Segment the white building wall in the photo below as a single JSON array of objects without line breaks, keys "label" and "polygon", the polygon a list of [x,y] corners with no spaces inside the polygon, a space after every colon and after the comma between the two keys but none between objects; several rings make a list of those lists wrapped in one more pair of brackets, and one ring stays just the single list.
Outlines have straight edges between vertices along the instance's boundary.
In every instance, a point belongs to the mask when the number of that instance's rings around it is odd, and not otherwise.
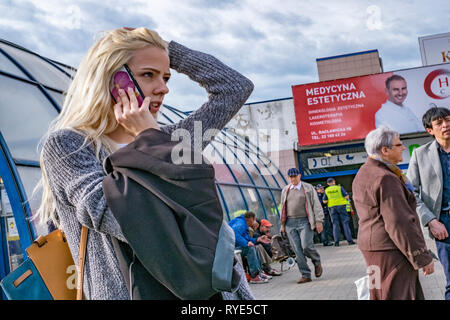
[{"label": "white building wall", "polygon": [[293,150],[294,146],[298,141],[293,99],[289,98],[284,100],[272,101],[259,103],[245,104],[227,125],[227,127],[239,134],[249,137],[251,142],[266,150],[262,150],[266,152],[285,150]]},{"label": "white building wall", "polygon": [[231,130],[243,136],[247,136],[250,142],[257,146],[270,157],[270,158],[279,168],[282,174],[285,175],[287,170],[292,167],[297,167],[297,162],[294,150],[294,146],[298,143],[298,139],[293,99],[289,98],[285,99],[258,103],[245,104],[226,126]]}]

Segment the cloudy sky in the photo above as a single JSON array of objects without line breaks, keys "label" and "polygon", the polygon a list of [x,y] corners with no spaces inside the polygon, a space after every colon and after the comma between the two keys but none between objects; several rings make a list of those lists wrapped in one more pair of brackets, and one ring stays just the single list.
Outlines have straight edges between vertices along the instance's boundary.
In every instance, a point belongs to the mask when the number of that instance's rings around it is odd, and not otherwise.
[{"label": "cloudy sky", "polygon": [[[164,39],[177,41],[191,48],[212,54],[251,79],[256,86],[248,102],[253,102],[292,97],[291,85],[318,82],[316,58],[369,50],[378,49],[386,72],[420,66],[421,62],[418,40],[420,36],[449,32],[450,11],[448,0],[368,1],[250,0],[166,0],[162,1],[146,0],[110,1],[22,0],[0,0],[0,38],[13,42],[47,57],[76,67],[85,53],[103,31],[125,26],[143,26],[158,31]],[[185,110],[197,109],[207,98],[205,91],[186,77],[174,73],[169,85],[171,91],[165,99],[166,104]]]}]

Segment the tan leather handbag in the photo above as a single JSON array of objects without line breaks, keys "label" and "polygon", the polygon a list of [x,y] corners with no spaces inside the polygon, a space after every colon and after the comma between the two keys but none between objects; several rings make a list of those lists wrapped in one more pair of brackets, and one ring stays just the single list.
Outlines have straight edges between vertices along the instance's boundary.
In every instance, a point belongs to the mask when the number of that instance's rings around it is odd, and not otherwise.
[{"label": "tan leather handbag", "polygon": [[83,289],[84,267],[87,243],[88,227],[82,226],[80,243],[80,247],[78,265],[78,273],[76,285],[74,286],[72,274],[76,271],[74,262],[64,233],[58,229],[45,236],[41,236],[36,239],[31,246],[26,249],[28,257],[19,267],[2,280],[1,284],[4,291],[8,298],[14,300],[48,299],[59,300],[83,300]]}]

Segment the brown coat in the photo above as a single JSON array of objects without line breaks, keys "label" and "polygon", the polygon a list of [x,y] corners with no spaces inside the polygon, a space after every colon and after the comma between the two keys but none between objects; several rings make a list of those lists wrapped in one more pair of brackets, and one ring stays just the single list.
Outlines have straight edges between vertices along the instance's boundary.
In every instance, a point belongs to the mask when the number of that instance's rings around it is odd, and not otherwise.
[{"label": "brown coat", "polygon": [[416,201],[413,193],[408,190],[397,176],[382,162],[369,158],[357,173],[352,186],[353,198],[359,219],[358,246],[360,250],[373,251],[399,249],[416,270],[428,265],[433,259],[427,249],[416,210]]}]

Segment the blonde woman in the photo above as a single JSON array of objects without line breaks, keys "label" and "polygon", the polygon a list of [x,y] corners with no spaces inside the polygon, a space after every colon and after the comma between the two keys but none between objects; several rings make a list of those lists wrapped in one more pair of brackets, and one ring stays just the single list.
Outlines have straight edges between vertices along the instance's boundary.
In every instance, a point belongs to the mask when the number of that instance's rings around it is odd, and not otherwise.
[{"label": "blonde woman", "polygon": [[[156,32],[144,28],[132,29],[124,28],[107,32],[92,47],[82,61],[70,86],[61,113],[50,128],[41,153],[42,182],[43,190],[42,204],[37,213],[43,222],[51,221],[65,232],[74,260],[78,259],[81,225],[89,227],[84,283],[83,287],[86,299],[130,299],[111,241],[112,237],[126,241],[117,222],[108,207],[102,189],[102,182],[105,176],[102,163],[107,156],[122,146],[132,142],[139,133],[149,128],[157,128],[156,116],[165,96],[169,91],[167,84],[173,69],[188,76],[207,90],[209,100],[190,116],[176,124],[158,128],[168,134],[179,128],[185,128],[194,137],[194,121],[201,121],[201,137],[207,129],[222,129],[240,108],[253,90],[252,82],[210,55],[189,49],[175,42],[166,43]],[[128,65],[146,97],[140,109],[132,92],[120,92],[120,101],[116,104],[110,93],[110,84],[113,76],[124,64]],[[236,295],[223,294],[225,299],[253,299],[244,275]],[[204,148],[208,142],[202,142]]]}]

